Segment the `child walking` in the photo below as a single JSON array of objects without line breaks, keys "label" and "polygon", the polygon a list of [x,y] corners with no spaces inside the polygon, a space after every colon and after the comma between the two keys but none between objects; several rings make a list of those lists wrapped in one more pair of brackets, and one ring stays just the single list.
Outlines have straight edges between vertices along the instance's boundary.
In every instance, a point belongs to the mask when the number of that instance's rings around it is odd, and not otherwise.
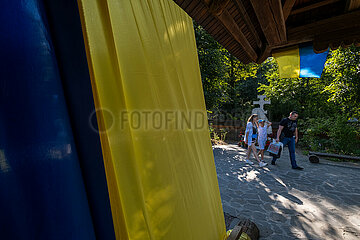
[{"label": "child walking", "polygon": [[259,163],[259,166],[262,167],[266,166],[268,164],[259,160],[259,159],[255,145],[255,143],[257,139],[258,125],[257,126],[258,115],[256,114],[252,114],[249,118],[247,124],[245,134],[245,142],[247,143],[248,147],[246,159],[246,163],[247,163],[251,165],[255,164],[253,162],[249,160],[251,152],[252,150],[254,155],[254,156]]},{"label": "child walking", "polygon": [[267,128],[273,123],[269,122],[270,123],[266,124],[265,120],[260,119],[258,122],[259,123],[258,132],[259,132],[258,137],[258,143],[260,150],[258,154],[261,155],[261,160],[263,163],[264,159],[264,153],[267,137]]}]

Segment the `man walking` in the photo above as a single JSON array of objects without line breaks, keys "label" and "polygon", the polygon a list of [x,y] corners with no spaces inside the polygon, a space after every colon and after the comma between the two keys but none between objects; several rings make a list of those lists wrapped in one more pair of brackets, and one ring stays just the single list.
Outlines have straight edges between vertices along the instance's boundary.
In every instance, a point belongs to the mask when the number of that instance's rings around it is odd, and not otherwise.
[{"label": "man walking", "polygon": [[[288,117],[281,120],[278,131],[277,132],[277,136],[276,141],[279,142],[281,133],[283,133],[284,136],[281,141],[282,142],[284,146],[288,145],[290,156],[291,164],[293,169],[299,170],[303,170],[303,168],[298,166],[297,165],[295,157],[295,145],[298,141],[298,135],[297,122],[298,114],[296,111],[292,111]],[[270,163],[274,166],[277,158],[274,155],[272,162]]]}]

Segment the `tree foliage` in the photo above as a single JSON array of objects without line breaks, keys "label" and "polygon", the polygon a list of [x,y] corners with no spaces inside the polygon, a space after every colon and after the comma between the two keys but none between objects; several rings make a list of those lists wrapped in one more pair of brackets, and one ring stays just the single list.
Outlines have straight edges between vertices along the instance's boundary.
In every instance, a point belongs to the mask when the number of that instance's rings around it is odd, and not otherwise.
[{"label": "tree foliage", "polygon": [[[322,150],[326,151],[351,153],[350,149],[346,148],[338,140],[342,141],[347,137],[351,137],[350,141],[357,144],[360,137],[358,125],[351,127],[344,125],[351,118],[360,119],[360,47],[352,46],[346,49],[341,48],[329,52],[321,78],[279,78],[278,66],[274,58],[270,57],[261,64],[244,64],[239,61],[218,43],[200,26],[194,23],[201,73],[207,109],[214,113],[220,113],[227,118],[245,120],[251,112],[253,106],[252,101],[256,100],[258,94],[264,94],[273,102],[265,107],[269,113],[269,119],[275,122],[288,115],[289,111],[296,110],[300,113],[301,130],[304,137],[303,143],[311,149],[317,149],[313,143],[324,141]],[[313,134],[326,128],[327,135]],[[340,129],[346,129],[344,134]],[[334,124],[330,125],[333,120]]]},{"label": "tree foliage", "polygon": [[340,114],[350,118],[354,117],[359,118],[360,114],[360,48],[352,46],[346,49],[340,48],[329,53],[321,78],[279,78],[278,67],[276,61],[271,57],[261,64],[243,64],[234,57],[211,37],[203,28],[195,23],[195,33],[198,51],[201,74],[204,88],[206,103],[208,110],[217,110],[221,109],[226,110],[245,108],[252,105],[252,101],[256,100],[258,94],[264,94],[273,101],[269,108],[272,118],[278,119],[285,115],[290,111],[294,109],[298,110],[303,117],[322,116],[331,116],[335,114]]},{"label": "tree foliage", "polygon": [[347,49],[340,48],[329,53],[321,78],[293,78],[289,79],[283,78],[279,78],[277,69],[274,73],[267,74],[267,83],[261,84],[258,89],[268,96],[273,102],[271,109],[274,116],[278,117],[287,113],[292,109],[297,109],[303,117],[330,116],[340,114],[349,118],[359,118],[360,114],[359,104],[360,100],[360,48],[350,47]]},{"label": "tree foliage", "polygon": [[258,78],[258,73],[259,65],[255,64],[244,64],[239,61],[224,48],[219,44],[200,26],[194,23],[195,33],[201,73],[206,104],[208,110],[217,113],[221,112],[229,118],[243,118],[251,112],[252,101],[257,99],[257,94],[258,82],[266,82],[265,78]]}]

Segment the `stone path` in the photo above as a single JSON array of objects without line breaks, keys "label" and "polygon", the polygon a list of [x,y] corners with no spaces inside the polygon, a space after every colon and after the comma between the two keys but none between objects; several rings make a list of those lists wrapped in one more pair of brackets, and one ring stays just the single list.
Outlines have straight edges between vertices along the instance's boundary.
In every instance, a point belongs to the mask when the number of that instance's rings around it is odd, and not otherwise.
[{"label": "stone path", "polygon": [[[289,155],[286,147],[281,158],[277,160],[277,166],[271,165],[260,169],[258,165],[250,166],[244,162],[245,150],[233,144],[214,146],[213,149],[224,213],[228,216],[249,218],[256,223],[260,230],[261,239],[345,239],[349,240],[360,239],[360,167],[344,165],[340,166],[325,163],[311,164],[305,155],[296,153],[298,165],[304,167],[303,171],[291,170],[290,165]],[[266,161],[270,163],[270,156],[266,156]],[[232,225],[237,222],[233,220]]]}]

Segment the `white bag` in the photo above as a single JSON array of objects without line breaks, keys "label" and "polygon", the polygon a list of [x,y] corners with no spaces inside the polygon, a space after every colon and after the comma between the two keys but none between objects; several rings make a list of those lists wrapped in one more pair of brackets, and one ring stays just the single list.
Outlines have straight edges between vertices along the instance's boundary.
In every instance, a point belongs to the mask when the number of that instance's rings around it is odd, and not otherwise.
[{"label": "white bag", "polygon": [[277,155],[279,155],[280,149],[284,148],[283,147],[283,144],[280,142],[276,142],[274,139],[272,143],[271,142],[267,150],[269,152],[272,154]]}]

